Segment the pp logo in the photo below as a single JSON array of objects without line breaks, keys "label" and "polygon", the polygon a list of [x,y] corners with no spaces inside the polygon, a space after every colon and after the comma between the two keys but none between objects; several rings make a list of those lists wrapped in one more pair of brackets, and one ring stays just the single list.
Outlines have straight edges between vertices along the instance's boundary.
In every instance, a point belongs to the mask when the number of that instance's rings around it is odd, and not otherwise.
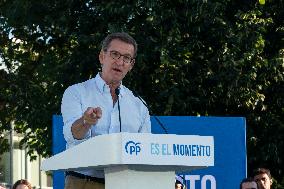
[{"label": "pp logo", "polygon": [[125,145],[125,149],[126,153],[129,153],[131,155],[134,153],[137,155],[141,150],[140,144],[142,144],[138,142],[138,143],[133,142],[135,141],[128,141]]}]

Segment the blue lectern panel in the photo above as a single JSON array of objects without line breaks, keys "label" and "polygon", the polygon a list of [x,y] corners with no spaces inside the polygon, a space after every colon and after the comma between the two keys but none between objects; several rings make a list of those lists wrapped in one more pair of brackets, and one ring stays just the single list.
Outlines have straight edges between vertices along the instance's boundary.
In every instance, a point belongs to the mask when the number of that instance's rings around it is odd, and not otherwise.
[{"label": "blue lectern panel", "polygon": [[[187,189],[238,189],[240,181],[246,176],[246,146],[245,119],[240,117],[202,117],[180,116],[157,116],[167,129],[168,133],[172,134],[187,135],[191,135],[214,136],[215,152],[215,166],[199,170],[192,171],[189,173],[179,173],[184,180],[186,180]],[[61,116],[53,116],[53,154],[59,153],[65,149],[65,145],[66,143],[63,137],[63,124]],[[64,188],[64,175],[62,171],[54,171],[53,176],[53,185],[54,189],[60,189]],[[165,133],[159,125],[156,120],[151,117],[152,125],[152,133]]]},{"label": "blue lectern panel", "polygon": [[[53,154],[56,154],[62,152],[66,147],[66,141],[64,140],[63,131],[63,123],[62,116],[54,115],[52,121],[53,121],[52,134],[53,139],[52,142],[52,150]],[[64,172],[62,171],[53,171],[53,189],[63,189],[64,187]]]},{"label": "blue lectern panel", "polygon": [[[191,135],[214,136],[215,154],[215,166],[200,170],[192,171],[189,173],[180,173],[182,179],[186,180],[187,189],[228,189],[226,188],[234,189],[238,189],[240,181],[246,176],[246,134],[245,119],[240,117],[202,117],[180,116],[158,116],[159,119],[167,129],[168,133],[182,135]],[[164,133],[163,129],[159,125],[152,117],[152,133]]]}]

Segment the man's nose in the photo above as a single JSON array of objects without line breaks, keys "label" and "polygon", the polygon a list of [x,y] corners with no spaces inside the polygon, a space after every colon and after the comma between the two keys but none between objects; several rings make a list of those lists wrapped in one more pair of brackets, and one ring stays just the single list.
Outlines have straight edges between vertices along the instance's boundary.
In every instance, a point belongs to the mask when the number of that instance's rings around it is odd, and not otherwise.
[{"label": "man's nose", "polygon": [[258,182],[259,189],[264,189],[265,187],[264,188],[265,184],[264,186],[264,181],[259,181],[261,182]]},{"label": "man's nose", "polygon": [[123,57],[122,55],[120,58],[116,60],[116,64],[121,65],[123,65],[124,64]]},{"label": "man's nose", "polygon": [[261,180],[261,184],[264,185],[264,182],[266,181]]}]

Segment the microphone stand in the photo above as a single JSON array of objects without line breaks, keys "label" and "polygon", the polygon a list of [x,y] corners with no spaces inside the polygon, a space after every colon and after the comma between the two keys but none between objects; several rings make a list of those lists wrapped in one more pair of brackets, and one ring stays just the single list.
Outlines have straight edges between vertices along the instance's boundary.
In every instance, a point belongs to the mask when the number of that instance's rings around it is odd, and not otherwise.
[{"label": "microphone stand", "polygon": [[[167,130],[162,123],[157,117],[158,116],[153,115],[153,116],[160,126],[164,131],[165,134],[168,134]],[[139,99],[148,109],[150,111],[149,107],[147,105],[144,101],[137,93],[133,91],[134,96],[138,98],[139,98]]]},{"label": "microphone stand", "polygon": [[122,129],[121,124],[121,116],[120,105],[119,96],[120,92],[120,88],[116,88],[115,91],[115,93],[118,99],[118,105],[119,117],[120,129],[120,133],[121,131],[121,127]]}]

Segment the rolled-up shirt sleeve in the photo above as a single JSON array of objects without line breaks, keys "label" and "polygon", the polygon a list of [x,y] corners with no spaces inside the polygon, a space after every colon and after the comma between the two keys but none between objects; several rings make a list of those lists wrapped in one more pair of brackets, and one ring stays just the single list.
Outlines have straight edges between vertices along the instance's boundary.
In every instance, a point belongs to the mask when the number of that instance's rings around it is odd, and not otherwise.
[{"label": "rolled-up shirt sleeve", "polygon": [[61,106],[61,111],[63,118],[63,124],[64,122],[63,131],[64,137],[66,141],[68,146],[73,146],[78,144],[89,138],[90,138],[91,134],[89,130],[84,139],[80,140],[75,139],[71,131],[72,124],[83,115],[84,111],[83,109],[82,111],[82,97],[80,92],[78,91],[80,90],[78,85],[74,85],[69,87],[65,90],[65,91],[63,95]]}]

